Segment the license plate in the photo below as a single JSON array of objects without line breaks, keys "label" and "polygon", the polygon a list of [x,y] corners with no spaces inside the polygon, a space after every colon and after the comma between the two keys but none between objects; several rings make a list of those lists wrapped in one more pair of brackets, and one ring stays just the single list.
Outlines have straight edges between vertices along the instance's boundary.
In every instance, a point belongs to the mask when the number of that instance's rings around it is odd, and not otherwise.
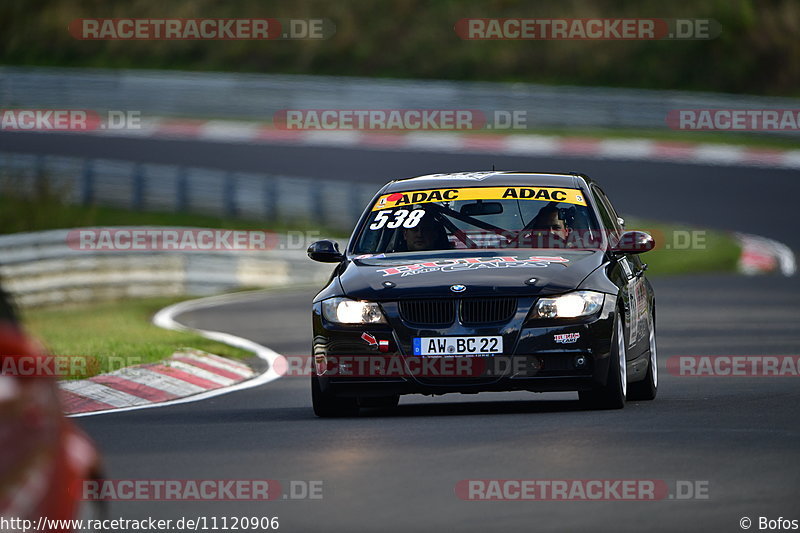
[{"label": "license plate", "polygon": [[413,351],[415,356],[453,356],[468,355],[477,356],[503,354],[503,336],[471,336],[469,337],[426,337],[413,339]]}]

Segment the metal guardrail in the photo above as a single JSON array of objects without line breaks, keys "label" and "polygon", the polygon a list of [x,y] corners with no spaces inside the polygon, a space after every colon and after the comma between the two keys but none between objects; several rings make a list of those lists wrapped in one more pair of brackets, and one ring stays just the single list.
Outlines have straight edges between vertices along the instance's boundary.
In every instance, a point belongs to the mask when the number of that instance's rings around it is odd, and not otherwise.
[{"label": "metal guardrail", "polygon": [[205,295],[239,288],[268,287],[300,283],[322,284],[328,278],[333,266],[311,262],[303,249],[288,249],[286,236],[282,238],[271,251],[188,252],[90,251],[71,248],[68,241],[69,229],[0,235],[0,277],[6,290],[21,308],[132,297],[194,295]]},{"label": "metal guardrail", "polygon": [[30,192],[39,180],[45,179],[49,187],[69,203],[106,205],[141,211],[185,212],[255,220],[263,220],[267,223],[284,221],[299,222],[306,221],[318,226],[350,232],[360,214],[377,189],[369,184],[265,174],[246,173],[170,165],[143,164],[119,160],[93,159],[0,152],[0,195],[3,185],[11,186],[20,193]]},{"label": "metal guardrail", "polygon": [[[692,108],[758,109],[800,107],[799,99],[694,92],[564,86],[510,83],[384,79],[290,75],[272,75],[139,70],[115,70],[19,67],[0,67],[0,107],[77,108],[99,111],[116,110],[137,110],[146,116],[170,116],[224,118],[269,121],[281,109],[479,109],[490,116],[496,110],[527,110],[528,127],[666,128],[665,117],[670,110]],[[798,135],[798,131],[770,133]]]}]

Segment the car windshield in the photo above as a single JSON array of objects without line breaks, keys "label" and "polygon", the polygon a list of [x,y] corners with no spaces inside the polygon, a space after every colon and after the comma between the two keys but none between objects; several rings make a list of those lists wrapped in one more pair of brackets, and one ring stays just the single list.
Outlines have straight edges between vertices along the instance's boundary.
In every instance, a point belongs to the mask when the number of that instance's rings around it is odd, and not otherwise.
[{"label": "car windshield", "polygon": [[438,251],[460,249],[529,248],[599,248],[602,242],[599,226],[583,192],[574,188],[502,186],[420,190],[391,193],[380,196],[359,231],[354,252],[358,254],[381,254],[424,251]]}]

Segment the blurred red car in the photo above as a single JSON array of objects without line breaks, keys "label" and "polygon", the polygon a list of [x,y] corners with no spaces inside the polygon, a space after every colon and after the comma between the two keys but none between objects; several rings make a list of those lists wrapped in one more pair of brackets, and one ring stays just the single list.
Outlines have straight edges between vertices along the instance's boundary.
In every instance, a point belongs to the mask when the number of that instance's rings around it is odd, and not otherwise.
[{"label": "blurred red car", "polygon": [[[102,502],[79,502],[76,489],[82,480],[99,477],[99,455],[90,439],[63,415],[56,379],[45,377],[23,377],[13,371],[20,360],[46,357],[40,346],[24,333],[5,294],[0,290],[0,393],[0,504],[0,531],[22,530],[19,520],[32,520],[35,528],[41,516],[50,520],[70,520],[81,516],[99,518]],[[73,531],[72,527],[51,522],[42,528],[47,531]]]}]

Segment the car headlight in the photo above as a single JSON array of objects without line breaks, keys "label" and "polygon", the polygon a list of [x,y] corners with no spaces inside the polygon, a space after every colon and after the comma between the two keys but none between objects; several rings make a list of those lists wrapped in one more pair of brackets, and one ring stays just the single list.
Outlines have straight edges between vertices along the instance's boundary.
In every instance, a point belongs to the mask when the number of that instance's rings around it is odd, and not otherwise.
[{"label": "car headlight", "polygon": [[541,298],[537,301],[532,314],[532,318],[573,318],[592,315],[602,308],[604,301],[604,294],[591,291],[575,291],[560,296]]},{"label": "car headlight", "polygon": [[378,303],[359,301],[346,298],[336,297],[322,301],[322,313],[325,319],[332,322],[343,324],[368,324],[387,323]]}]

